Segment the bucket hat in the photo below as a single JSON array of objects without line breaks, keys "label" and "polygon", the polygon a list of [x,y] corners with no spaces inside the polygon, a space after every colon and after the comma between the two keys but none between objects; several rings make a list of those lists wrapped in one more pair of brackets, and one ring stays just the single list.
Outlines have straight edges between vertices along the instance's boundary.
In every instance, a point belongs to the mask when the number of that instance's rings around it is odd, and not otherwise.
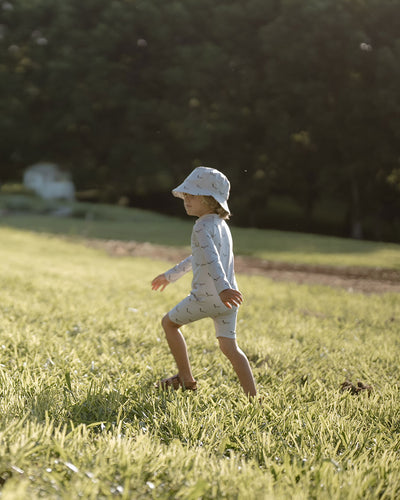
[{"label": "bucket hat", "polygon": [[230,187],[230,183],[226,176],[216,169],[201,166],[194,169],[190,175],[176,188],[172,192],[175,197],[183,198],[185,194],[211,196],[220,204],[223,209],[230,213],[227,201],[229,197]]}]

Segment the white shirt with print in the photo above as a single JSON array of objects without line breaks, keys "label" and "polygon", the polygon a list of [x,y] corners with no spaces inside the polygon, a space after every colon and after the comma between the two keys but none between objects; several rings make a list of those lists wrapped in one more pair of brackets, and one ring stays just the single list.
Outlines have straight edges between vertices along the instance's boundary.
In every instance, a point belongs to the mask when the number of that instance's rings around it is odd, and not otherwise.
[{"label": "white shirt with print", "polygon": [[227,223],[216,214],[206,214],[198,219],[194,225],[191,238],[192,255],[185,259],[165,273],[166,279],[170,282],[174,282],[192,269],[193,271],[192,289],[191,293],[197,297],[215,295],[215,291],[219,293],[227,289],[238,289],[235,277],[234,268],[234,263],[233,246],[231,233]]}]

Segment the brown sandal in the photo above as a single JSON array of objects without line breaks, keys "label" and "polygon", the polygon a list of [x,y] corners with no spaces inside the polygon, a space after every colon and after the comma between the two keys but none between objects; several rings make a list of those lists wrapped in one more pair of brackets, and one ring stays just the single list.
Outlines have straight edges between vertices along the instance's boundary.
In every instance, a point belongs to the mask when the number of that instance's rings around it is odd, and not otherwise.
[{"label": "brown sandal", "polygon": [[197,390],[197,382],[195,381],[191,383],[185,384],[180,378],[178,374],[171,377],[163,379],[154,385],[155,387],[164,391],[170,389],[177,390],[181,387],[183,391],[185,390],[189,390],[193,391]]}]

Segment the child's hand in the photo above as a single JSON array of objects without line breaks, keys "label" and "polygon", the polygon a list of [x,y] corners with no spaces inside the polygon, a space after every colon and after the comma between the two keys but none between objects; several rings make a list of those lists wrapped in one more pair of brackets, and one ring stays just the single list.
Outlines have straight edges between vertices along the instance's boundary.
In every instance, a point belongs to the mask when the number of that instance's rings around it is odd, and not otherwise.
[{"label": "child's hand", "polygon": [[163,291],[169,283],[164,274],[160,274],[160,275],[153,279],[152,284],[151,282],[152,290],[157,290],[161,287],[160,291]]},{"label": "child's hand", "polygon": [[219,296],[221,300],[224,304],[225,306],[231,309],[233,306],[238,307],[243,302],[243,298],[241,293],[237,290],[231,289],[226,289],[219,293]]}]

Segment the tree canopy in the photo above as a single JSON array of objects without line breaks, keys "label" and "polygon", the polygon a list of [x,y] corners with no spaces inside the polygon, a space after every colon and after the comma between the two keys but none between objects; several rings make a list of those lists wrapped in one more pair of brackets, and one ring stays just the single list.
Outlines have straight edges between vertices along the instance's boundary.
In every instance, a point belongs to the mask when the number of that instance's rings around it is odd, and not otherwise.
[{"label": "tree canopy", "polygon": [[78,189],[98,188],[109,202],[127,195],[133,204],[149,199],[156,209],[165,209],[156,203],[196,165],[214,166],[228,175],[232,184],[232,205],[237,223],[262,227],[280,224],[269,216],[272,198],[290,199],[301,210],[303,222],[287,228],[330,232],[327,227],[316,227],[313,222],[318,205],[329,200],[346,208],[344,215],[337,215],[336,233],[400,241],[400,0],[181,0],[1,0],[0,9],[0,181],[15,180],[26,166],[38,160],[56,161],[71,171]]}]

